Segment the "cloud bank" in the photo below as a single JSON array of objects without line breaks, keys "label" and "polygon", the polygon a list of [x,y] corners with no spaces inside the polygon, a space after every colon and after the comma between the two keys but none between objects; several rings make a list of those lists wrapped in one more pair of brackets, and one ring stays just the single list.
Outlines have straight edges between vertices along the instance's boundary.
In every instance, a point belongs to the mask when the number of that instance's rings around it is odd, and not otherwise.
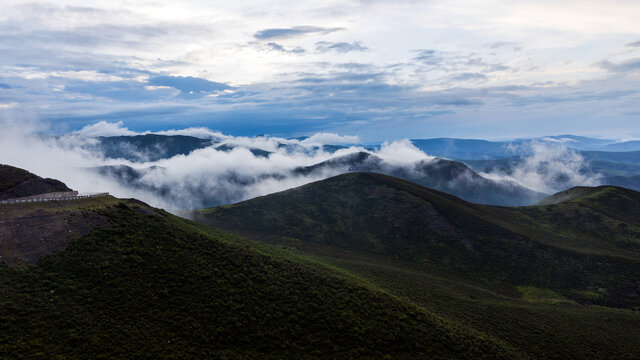
[{"label": "cloud bank", "polygon": [[290,28],[273,28],[261,30],[255,33],[254,37],[259,40],[265,40],[287,38],[295,37],[304,35],[309,34],[326,34],[345,29],[337,27],[331,28],[312,26],[298,26]]},{"label": "cloud bank", "polygon": [[[379,165],[383,168],[405,169],[408,174],[414,171],[417,163],[426,164],[437,159],[416,148],[408,139],[386,142],[375,148],[366,148],[357,145],[360,138],[329,133],[318,133],[308,137],[289,139],[268,136],[248,137],[228,135],[205,128],[192,128],[161,131],[165,135],[190,135],[209,141],[206,145],[188,153],[152,161],[145,160],[144,156],[133,156],[128,148],[130,156],[123,158],[108,158],[100,149],[98,136],[144,135],[153,133],[148,131],[138,132],[129,129],[121,122],[111,123],[102,121],[85,127],[78,131],[57,137],[41,136],[49,130],[35,121],[24,124],[4,122],[6,130],[0,136],[0,162],[26,169],[41,176],[59,179],[80,192],[96,192],[107,191],[118,197],[135,197],[155,206],[170,210],[191,209],[231,203],[291,188],[349,171],[351,164],[347,161],[338,166],[325,166],[312,171],[296,171],[302,167],[308,167],[333,158],[364,152],[374,155],[382,161]],[[597,174],[588,172],[588,165],[578,153],[565,147],[562,143],[542,142],[525,144],[527,148],[518,150],[527,154],[511,171],[480,174],[489,179],[501,180],[504,185],[513,181],[533,190],[550,193],[576,185],[597,185]],[[324,145],[332,145],[329,152]]]},{"label": "cloud bank", "polygon": [[130,2],[107,3],[95,0],[0,1],[0,113],[34,117],[57,123],[66,132],[100,121],[125,121],[131,129],[161,131],[166,129],[208,126],[237,135],[273,134],[282,137],[319,132],[357,133],[367,142],[412,138],[450,136],[484,138],[511,138],[565,132],[614,137],[638,137],[639,88],[638,43],[640,8],[630,0],[590,1],[588,6],[576,6],[577,2],[519,1],[506,8],[502,0],[473,1],[461,0],[454,6],[443,0],[388,2],[373,1],[285,2],[252,1],[227,3],[194,1]]},{"label": "cloud bank", "polygon": [[496,180],[507,180],[514,181],[530,189],[549,194],[568,189],[574,186],[595,186],[600,185],[602,176],[592,171],[589,164],[577,151],[567,148],[565,144],[572,139],[552,139],[552,141],[537,141],[524,143],[515,150],[519,153],[525,153],[513,168],[506,170],[499,170],[479,173],[484,177]]},{"label": "cloud bank", "polygon": [[[155,161],[138,161],[122,158],[108,158],[99,150],[97,137],[103,136],[142,135],[152,133],[147,131],[137,132],[130,130],[121,122],[111,123],[102,121],[66,135],[55,137],[41,136],[43,129],[41,125],[27,126],[6,123],[0,137],[0,162],[26,169],[41,176],[59,179],[80,192],[94,192],[107,191],[118,197],[135,197],[156,206],[170,210],[195,208],[230,203],[286,189],[338,174],[340,170],[332,170],[307,176],[291,174],[293,169],[318,163],[333,157],[366,150],[358,146],[343,147],[332,153],[324,151],[323,144],[352,144],[360,142],[357,136],[343,136],[331,133],[318,133],[302,139],[287,139],[267,136],[253,137],[237,137],[204,128],[195,128],[161,131],[162,135],[187,135],[212,140],[212,145],[181,155]],[[427,158],[427,155],[412,147],[409,142],[385,144],[380,151],[375,151],[380,157],[391,161],[409,153],[415,158]],[[266,155],[256,155],[255,150],[263,151]]]}]

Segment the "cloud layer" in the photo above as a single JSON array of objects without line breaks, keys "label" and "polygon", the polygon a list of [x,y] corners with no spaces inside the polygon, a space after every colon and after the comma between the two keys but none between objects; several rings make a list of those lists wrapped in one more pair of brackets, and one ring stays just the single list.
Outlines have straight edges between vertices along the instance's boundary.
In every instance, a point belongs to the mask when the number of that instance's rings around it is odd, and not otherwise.
[{"label": "cloud layer", "polygon": [[530,189],[549,194],[564,190],[576,186],[595,186],[600,185],[601,176],[591,170],[589,164],[577,151],[567,148],[564,144],[568,139],[550,139],[546,138],[544,142],[528,142],[518,146],[517,153],[526,153],[515,166],[507,170],[498,170],[480,174],[488,179],[514,181]]},{"label": "cloud layer", "polygon": [[[152,161],[144,154],[132,154],[137,148],[125,146],[124,153],[131,155],[124,158],[106,157],[96,136],[144,135],[152,132],[137,132],[127,129],[122,122],[113,123],[101,122],[86,126],[80,130],[59,137],[41,136],[49,130],[39,122],[17,123],[4,122],[0,140],[0,163],[24,168],[41,176],[59,179],[80,192],[98,192],[107,191],[118,197],[135,197],[156,206],[170,210],[198,208],[235,202],[283,190],[346,172],[353,165],[348,160],[339,166],[318,167],[313,171],[296,171],[301,167],[308,167],[333,158],[364,152],[375,155],[383,168],[393,168],[401,173],[412,174],[416,171],[416,164],[429,164],[435,159],[417,148],[408,139],[386,142],[374,149],[358,146],[358,136],[343,136],[332,133],[317,133],[309,137],[289,139],[266,136],[252,137],[233,136],[203,128],[192,128],[164,131],[157,134],[194,136],[211,141],[186,155],[177,155]],[[527,154],[517,166],[507,173],[481,174],[488,178],[500,180],[502,184],[517,183],[534,190],[550,193],[576,185],[597,185],[597,175],[585,171],[588,164],[576,153],[564,147],[561,142],[526,143],[527,149],[519,149]],[[325,145],[331,145],[331,150],[326,150]],[[444,174],[433,174],[437,179]],[[456,187],[453,183],[446,186]]]},{"label": "cloud layer", "polygon": [[316,132],[357,133],[366,141],[445,136],[497,138],[564,133],[637,138],[640,88],[638,34],[640,30],[640,9],[634,1],[509,2],[494,0],[481,3],[464,0],[386,3],[382,2],[330,1],[321,4],[260,1],[206,4],[194,1],[152,3],[137,1],[108,5],[96,0],[81,1],[31,2],[8,0],[0,6],[0,118],[34,118],[47,121],[60,131],[76,130],[99,121],[125,121],[132,129],[166,130],[172,128],[211,127],[239,135],[271,134],[286,137]]},{"label": "cloud layer", "polygon": [[329,28],[313,26],[296,26],[291,28],[274,28],[261,30],[255,33],[254,36],[257,39],[262,40],[266,40],[288,38],[306,35],[309,34],[328,34],[337,31],[344,30],[344,28]]},{"label": "cloud layer", "polygon": [[[87,126],[78,131],[58,137],[43,137],[39,135],[45,128],[35,122],[31,127],[9,122],[3,124],[4,131],[0,134],[0,162],[23,168],[42,176],[59,179],[81,192],[107,191],[118,197],[136,197],[153,205],[171,210],[196,208],[233,202],[286,189],[337,174],[338,169],[311,175],[291,175],[290,171],[301,166],[308,166],[338,156],[365,150],[357,146],[341,149],[332,154],[323,150],[322,144],[354,144],[360,140],[355,136],[342,136],[331,133],[318,133],[304,139],[289,139],[269,137],[236,137],[202,128],[162,131],[162,135],[188,135],[213,140],[215,145],[196,150],[187,155],[180,155],[151,162],[106,158],[96,145],[98,136],[142,135],[150,132],[135,132],[125,128],[122,122],[114,123],[101,122]],[[385,146],[377,153],[384,159],[393,160],[402,154],[403,149],[415,158],[428,158],[425,154],[416,149],[409,143],[394,143]],[[266,152],[267,156],[254,153],[254,149]]]}]

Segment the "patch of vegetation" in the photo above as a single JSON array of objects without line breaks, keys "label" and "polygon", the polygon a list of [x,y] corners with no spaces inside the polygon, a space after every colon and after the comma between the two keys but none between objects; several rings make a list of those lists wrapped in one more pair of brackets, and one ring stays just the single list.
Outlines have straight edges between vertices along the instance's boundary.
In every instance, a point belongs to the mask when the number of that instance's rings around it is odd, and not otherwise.
[{"label": "patch of vegetation", "polygon": [[552,290],[539,288],[531,286],[517,286],[516,288],[521,295],[522,298],[528,301],[535,301],[556,303],[569,301],[565,297]]},{"label": "patch of vegetation", "polygon": [[602,298],[604,293],[607,291],[602,291],[605,289],[601,289],[601,291],[599,292],[590,290],[578,291],[574,291],[573,293],[577,296],[584,299],[592,301],[596,301]]}]

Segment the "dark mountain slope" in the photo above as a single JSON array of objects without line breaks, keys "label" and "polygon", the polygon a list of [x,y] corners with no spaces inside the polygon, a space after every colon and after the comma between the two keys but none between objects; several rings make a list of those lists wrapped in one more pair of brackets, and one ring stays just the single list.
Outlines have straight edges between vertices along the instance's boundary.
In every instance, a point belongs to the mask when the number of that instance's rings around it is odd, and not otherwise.
[{"label": "dark mountain slope", "polygon": [[409,165],[395,165],[386,163],[376,156],[366,152],[359,152],[334,158],[312,166],[295,169],[294,174],[308,175],[335,174],[355,171],[380,173],[404,179],[420,185],[449,193],[471,202],[496,205],[515,206],[530,205],[545,197],[545,194],[533,191],[513,182],[500,182],[484,178],[462,163],[444,159],[423,160]]},{"label": "dark mountain slope", "polygon": [[[533,241],[515,231],[530,232],[527,223],[529,216],[520,210],[550,212],[551,207],[503,208],[470,204],[445,194],[381,175],[354,173],[307,185],[303,187],[229,206],[199,211],[195,218],[260,240],[294,249],[373,283],[390,293],[502,340],[536,359],[584,359],[635,358],[640,352],[640,314],[636,311],[580,305],[575,302],[634,306],[627,302],[611,301],[630,294],[614,292],[607,282],[621,274],[632,284],[638,274],[637,259],[630,261],[623,256],[591,256],[538,242],[541,235],[536,233]],[[462,268],[465,261],[481,261],[494,270],[494,274]],[[558,232],[540,221],[536,229],[544,229],[543,234]],[[575,288],[584,279],[596,280],[592,285]],[[519,221],[525,223],[521,228],[507,229],[505,225],[518,225]],[[468,249],[462,235],[471,240],[473,251]],[[426,247],[428,253],[419,258],[414,255]],[[508,259],[495,261],[487,252]],[[478,258],[466,255],[470,253],[479,254]],[[516,272],[520,278],[507,275]],[[627,265],[633,267],[625,274]]]},{"label": "dark mountain slope", "polygon": [[[638,261],[640,257],[640,193],[632,190],[610,186],[590,187],[578,187],[556,194],[542,201],[540,206],[535,206],[511,209],[505,208],[496,208],[490,215],[493,221],[501,225],[529,236],[539,242],[585,254],[610,256],[606,263],[614,263],[615,259],[622,258]],[[638,292],[640,288],[631,291]]]},{"label": "dark mountain slope", "polygon": [[98,149],[104,153],[104,157],[116,159],[124,159],[136,162],[153,161],[172,157],[178,155],[185,155],[195,150],[207,147],[213,144],[213,140],[181,135],[173,135],[169,136],[165,135],[145,134],[146,135],[126,136],[98,137],[99,142]]},{"label": "dark mountain slope", "polygon": [[91,172],[95,172],[105,177],[113,179],[122,184],[134,188],[143,189],[151,191],[154,190],[161,194],[161,191],[139,181],[146,175],[154,171],[162,171],[166,168],[156,166],[152,166],[145,168],[135,168],[125,165],[106,165],[92,168],[86,168],[87,171]]},{"label": "dark mountain slope", "polygon": [[[272,152],[257,148],[248,148],[244,147],[248,150],[255,156],[258,157],[268,158],[271,154]],[[229,152],[237,148],[238,148],[238,146],[226,144],[222,144],[217,146],[216,145],[216,150],[220,151]]]},{"label": "dark mountain slope", "polygon": [[362,151],[340,156],[338,156],[311,166],[301,167],[294,169],[293,172],[296,175],[303,175],[307,176],[316,173],[336,171],[363,171],[378,172],[383,171],[383,167],[382,160],[376,156],[367,152]]},{"label": "dark mountain slope", "polygon": [[[11,268],[0,262],[0,358],[139,358],[314,359],[447,358],[527,358],[504,342],[433,315],[409,301],[399,299],[364,281],[343,272],[339,273],[322,264],[269,246],[256,244],[173,216],[135,201],[115,200],[110,202],[79,205],[78,210],[102,218],[104,223],[70,242],[65,249],[40,259],[37,266]],[[21,204],[11,210],[29,215],[34,209]],[[56,208],[55,203],[42,203],[41,211],[48,212]]]},{"label": "dark mountain slope", "polygon": [[530,205],[546,195],[545,194],[531,190],[514,182],[490,180],[481,176],[462,163],[441,159],[437,159],[433,161],[423,161],[417,164],[414,171],[402,170],[390,173],[390,175],[406,179],[420,185],[449,193],[471,202],[483,204],[510,206]]},{"label": "dark mountain slope", "polygon": [[604,188],[588,187],[580,186],[578,187],[574,187],[570,189],[556,193],[545,198],[538,202],[537,205],[551,205],[558,204],[574,200],[579,201],[586,196],[600,193]]},{"label": "dark mountain slope", "polygon": [[42,178],[25,170],[10,166],[0,164],[0,200],[16,198],[55,192],[61,192],[72,191],[63,183],[57,180],[46,178]]},{"label": "dark mountain slope", "polygon": [[[640,269],[640,257],[635,249],[633,239],[638,224],[633,224],[623,236],[629,236],[630,244],[620,245],[612,240],[608,252],[584,251],[566,239],[544,229],[558,224],[533,221],[532,211],[549,213],[543,219],[554,218],[554,208],[503,208],[471,204],[449,195],[398,179],[372,173],[352,173],[307,185],[302,187],[228,206],[195,212],[195,220],[232,230],[288,238],[398,258],[417,264],[430,265],[489,283],[498,283],[508,286],[528,285],[552,289],[578,301],[587,301],[579,296],[582,292],[605,288],[608,292],[589,302],[622,306],[640,306],[640,291],[637,280]],[[586,212],[564,221],[574,221],[576,230],[583,224],[592,221],[596,215]],[[599,241],[605,243],[610,239],[604,238]],[[618,209],[627,209],[622,203]]]}]

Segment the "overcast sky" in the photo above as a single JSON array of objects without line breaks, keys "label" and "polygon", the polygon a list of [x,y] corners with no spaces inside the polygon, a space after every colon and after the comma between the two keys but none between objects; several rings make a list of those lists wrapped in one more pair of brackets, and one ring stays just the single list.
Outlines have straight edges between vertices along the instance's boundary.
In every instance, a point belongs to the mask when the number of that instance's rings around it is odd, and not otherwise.
[{"label": "overcast sky", "polygon": [[31,2],[4,0],[0,3],[0,120],[48,122],[54,131],[67,132],[99,121],[122,122],[132,130],[160,130],[202,126],[236,135],[298,136],[320,131],[359,136],[364,142],[405,138],[452,137],[507,138],[568,133],[625,139],[640,138],[640,4],[637,0],[557,1],[537,0],[319,1],[315,2],[293,1],[71,1]]}]

